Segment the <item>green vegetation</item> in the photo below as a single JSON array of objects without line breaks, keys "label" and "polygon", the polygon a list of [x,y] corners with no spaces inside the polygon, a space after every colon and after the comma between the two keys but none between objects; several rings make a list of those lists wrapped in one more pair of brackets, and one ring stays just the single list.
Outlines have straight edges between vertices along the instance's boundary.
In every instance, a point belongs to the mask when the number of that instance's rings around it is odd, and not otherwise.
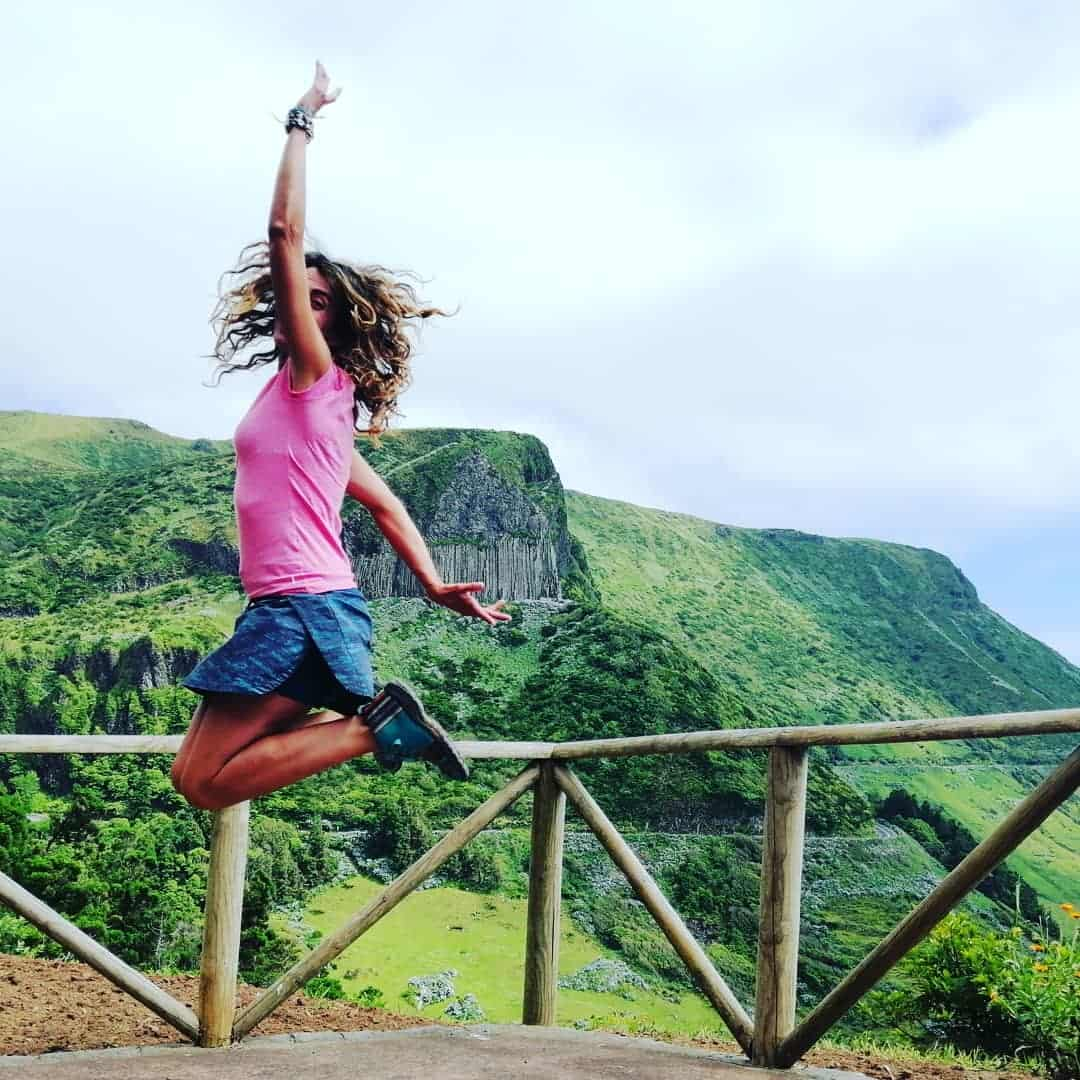
[{"label": "green vegetation", "polygon": [[[492,543],[461,506],[466,473],[514,520],[505,536],[553,536],[569,602],[514,600],[509,625],[467,621],[420,598],[373,598],[376,676],[412,681],[433,713],[464,738],[557,740],[769,725],[848,722],[1076,706],[1080,671],[985,607],[962,572],[940,553],[889,543],[740,528],[564,490],[545,446],[528,434],[416,428],[359,447],[422,524],[439,521],[430,544]],[[235,576],[232,445],[172,438],[130,421],[0,412],[0,732],[183,732],[197,700],[177,679],[230,632],[244,601]],[[811,759],[799,1001],[804,1010],[865,954],[1076,741],[1060,738],[816,750]],[[172,792],[165,757],[0,757],[0,865],[134,963],[168,969],[192,967],[199,942],[208,821]],[[389,775],[362,758],[258,801],[245,906],[244,976],[269,981],[296,951],[376,888],[367,878],[339,880],[354,868],[383,875],[398,872],[520,768],[520,762],[476,761],[470,782],[456,785],[417,765]],[[706,753],[578,762],[576,772],[640,854],[744,1002],[752,1001],[764,754]],[[469,1015],[471,993],[491,1020],[518,1018],[530,799],[526,797],[441,870],[441,886],[420,892],[361,942],[354,959],[318,976],[308,993],[352,996],[402,1009],[410,978],[456,968],[456,1015]],[[564,922],[565,1023],[613,1023],[696,1032],[717,1024],[665,940],[587,834],[567,831]],[[1037,893],[1063,929],[1075,924],[1058,901],[1080,877],[1080,805],[1073,799],[964,908],[988,933],[1006,930],[1017,885],[1030,918]],[[359,556],[385,546],[369,514],[347,499],[343,513],[345,542]],[[56,952],[14,916],[0,916],[0,950]],[[864,1008],[847,1027],[885,1038],[879,1017]],[[285,935],[283,908],[297,913],[308,897],[308,914]]]},{"label": "green vegetation", "polygon": [[[568,522],[583,546],[606,609],[641,620],[669,636],[750,702],[771,723],[821,723],[899,719],[1073,706],[1080,697],[1080,671],[1047,646],[1026,635],[981,604],[974,587],[946,557],[929,550],[865,539],[837,539],[778,529],[749,530],[567,490]],[[938,744],[890,748],[888,754],[915,756],[921,761],[1002,753],[1002,748],[983,743],[979,748]],[[1057,761],[1068,737],[1024,740],[1024,759]],[[884,754],[879,746],[862,749],[875,760]]]},{"label": "green vegetation", "polygon": [[[865,539],[836,539],[780,529],[746,529],[567,491],[568,524],[582,544],[606,609],[641,621],[670,637],[769,724],[853,722],[1075,707],[1080,700],[1080,671],[1051,649],[1017,629],[979,601],[974,587],[948,559],[930,550]],[[848,747],[826,753],[840,774],[866,797],[880,799],[897,786],[944,811],[979,840],[1075,743],[1075,736],[1047,736],[1025,739]],[[1072,798],[1008,862],[1051,908],[1080,876],[1080,799]]]},{"label": "green vegetation", "polygon": [[[953,767],[882,762],[878,764],[841,767],[837,769],[853,785],[875,799],[883,797],[901,785],[909,794],[947,814],[977,838],[985,836],[1014,804],[1020,802],[1045,775],[1046,767],[1008,764],[1007,745],[1002,748],[1000,766],[978,761]],[[1077,840],[1080,823],[1080,800],[1073,796],[1010,856],[1007,866],[1038,894],[1051,914],[1064,930],[1067,918],[1058,906],[1060,898],[1071,894],[1080,878],[1080,845]]]},{"label": "green vegetation", "polygon": [[[915,839],[932,855],[951,871],[977,845],[972,833],[931,803],[914,799],[907,791],[895,789],[875,807],[878,817],[896,823]],[[1005,866],[1000,866],[978,886],[980,891],[1006,905],[1015,899],[1018,909],[1026,919],[1037,920],[1042,914],[1034,890]]]},{"label": "green vegetation", "polygon": [[[24,773],[8,785],[0,784],[0,869],[117,954],[132,963],[157,970],[192,970],[198,967],[208,857],[209,815],[193,810],[174,793],[160,761],[106,762],[102,759],[74,759],[71,797],[54,821],[33,816],[40,791],[33,773]],[[258,815],[253,819],[244,909],[241,965],[247,978],[269,982],[294,955],[289,943],[270,929],[268,919],[271,908],[299,897],[334,871],[320,821],[308,822],[306,829]],[[52,956],[63,955],[64,949],[11,913],[0,913],[0,951]]]},{"label": "green vegetation", "polygon": [[[448,1005],[446,999],[416,1009],[409,991],[409,979],[455,969],[455,997],[474,993],[489,1022],[520,1023],[524,964],[525,901],[496,895],[481,895],[446,886],[415,892],[340,956],[330,970],[350,997],[373,985],[381,992],[389,1009],[440,1018]],[[617,1010],[626,1016],[656,1023],[672,1031],[695,1032],[701,1029],[727,1034],[709,1003],[691,991],[673,994],[631,987],[615,992],[560,989],[558,1023],[588,1023],[591,1018]],[[370,879],[355,876],[316,893],[304,918],[291,924],[294,938],[311,940],[311,928],[322,935],[336,928],[377,894],[382,885]],[[560,974],[568,977],[601,956],[615,955],[597,944],[564,915],[560,940]],[[290,922],[279,916],[274,925],[284,933]]]},{"label": "green vegetation", "polygon": [[[1080,934],[1074,930],[1070,938],[1059,941],[1044,930],[1029,939],[1019,925],[1006,932],[988,931],[966,915],[949,916],[904,963],[907,982],[904,992],[888,997],[883,1008],[889,1022],[902,1024],[914,1038],[924,1043],[944,1039],[957,1046],[1010,1055],[1023,1051],[1037,1059],[1051,1080],[1073,1080],[1080,1072]],[[1060,906],[1072,919],[1080,919],[1080,912],[1067,902]]]}]

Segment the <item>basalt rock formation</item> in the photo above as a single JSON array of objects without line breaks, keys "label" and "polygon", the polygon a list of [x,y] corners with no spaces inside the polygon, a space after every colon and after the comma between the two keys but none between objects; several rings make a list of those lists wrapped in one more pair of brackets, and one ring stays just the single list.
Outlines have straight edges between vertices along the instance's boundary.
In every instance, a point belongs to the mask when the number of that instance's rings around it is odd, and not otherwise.
[{"label": "basalt rock formation", "polygon": [[[560,551],[566,572],[568,548],[565,517],[553,523],[538,504],[530,499],[526,491],[508,482],[478,450],[461,459],[425,521],[417,522],[443,580],[457,582],[480,580],[486,582],[485,596],[513,599],[563,598],[560,583]],[[382,535],[374,551],[365,549],[364,540],[355,530],[345,536],[360,587],[367,597],[423,596],[423,587]]]},{"label": "basalt rock formation", "polygon": [[[484,581],[483,601],[596,598],[596,592],[582,552],[568,533],[563,487],[545,446],[533,437],[511,433],[449,432],[447,441],[414,459],[385,469],[384,476],[401,498],[425,540],[440,575],[447,582]],[[360,506],[348,505],[343,516],[343,540],[362,591],[370,598],[424,595],[420,582]]]}]

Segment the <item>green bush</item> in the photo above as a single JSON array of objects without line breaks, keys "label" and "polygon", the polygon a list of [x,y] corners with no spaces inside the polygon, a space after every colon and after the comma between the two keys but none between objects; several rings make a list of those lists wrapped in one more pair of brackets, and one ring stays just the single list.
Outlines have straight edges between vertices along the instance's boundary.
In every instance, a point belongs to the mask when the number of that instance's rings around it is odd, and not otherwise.
[{"label": "green bush", "polygon": [[377,987],[373,985],[368,985],[351,995],[351,999],[363,1006],[374,1008],[386,1008],[385,998],[383,992]]},{"label": "green bush", "polygon": [[[1006,933],[984,929],[967,914],[954,914],[945,919],[900,968],[911,984],[887,997],[884,1009],[895,1023],[917,1025],[912,1035],[923,1042],[944,1039],[961,1048],[1013,1055],[1022,1053],[1036,1057],[1052,1080],[1073,1080],[1080,1075],[1080,929],[1068,940],[1052,940],[1045,927],[1028,940],[1019,926]],[[1061,906],[1074,919],[1080,919],[1080,912],[1068,903]]]},{"label": "green bush", "polygon": [[317,998],[339,1000],[344,1000],[347,996],[340,980],[334,976],[317,975],[304,984],[304,993],[311,998]]}]

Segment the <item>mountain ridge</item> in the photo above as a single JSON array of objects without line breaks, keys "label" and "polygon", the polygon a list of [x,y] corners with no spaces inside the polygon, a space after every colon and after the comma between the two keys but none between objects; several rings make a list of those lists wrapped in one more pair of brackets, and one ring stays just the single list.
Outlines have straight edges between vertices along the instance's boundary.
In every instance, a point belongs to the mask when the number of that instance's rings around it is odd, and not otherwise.
[{"label": "mountain ridge", "polygon": [[[396,429],[376,448],[362,441],[357,448],[403,499],[447,579],[488,581],[486,600],[501,596],[536,616],[495,632],[425,616],[430,606],[362,507],[346,499],[342,537],[376,613],[378,651],[386,663],[416,679],[436,709],[460,730],[526,738],[542,718],[547,737],[581,737],[704,726],[749,707],[753,724],[838,723],[1070,707],[1080,700],[1080,668],[983,605],[973,582],[942,552],[873,538],[835,538],[784,528],[753,529],[564,488],[546,446],[533,435],[467,428]],[[14,701],[23,701],[38,730],[57,709],[82,730],[140,730],[149,723],[184,726],[185,692],[168,685],[194,657],[227,635],[243,600],[236,581],[231,449],[199,440],[164,443],[146,425],[124,428],[120,453],[99,453],[54,417],[36,436],[37,468],[0,467],[0,635]],[[835,749],[819,755],[852,785],[827,781],[817,820],[862,795],[879,798],[893,783],[944,806],[978,835],[986,833],[986,808],[974,789],[986,782],[1011,792],[1051,765],[1076,740],[1060,737]],[[1067,808],[1050,841],[1026,865],[1048,899],[1080,868],[1074,841],[1080,817]],[[757,780],[736,771],[697,773],[667,765],[657,773],[686,817],[694,797],[713,782],[758,793]],[[563,731],[566,696],[581,698],[577,726]],[[0,446],[12,440],[11,414],[0,414]],[[615,785],[610,796],[631,815],[634,804]],[[64,711],[81,694],[87,702],[77,721]],[[932,769],[951,769],[965,780],[944,784]],[[717,718],[703,713],[693,703],[716,702]],[[9,708],[1,711],[7,731],[19,720]],[[634,781],[649,789],[655,779],[645,770]],[[110,447],[116,421],[101,420]],[[641,697],[622,695],[629,678]],[[919,764],[921,780],[904,771]]]}]

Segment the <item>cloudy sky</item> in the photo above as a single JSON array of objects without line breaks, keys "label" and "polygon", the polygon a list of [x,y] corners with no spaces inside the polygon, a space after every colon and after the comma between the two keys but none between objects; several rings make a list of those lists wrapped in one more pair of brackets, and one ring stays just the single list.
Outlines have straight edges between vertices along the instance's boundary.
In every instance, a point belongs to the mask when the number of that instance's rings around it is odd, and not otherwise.
[{"label": "cloudy sky", "polygon": [[547,443],[567,487],[738,525],[884,539],[943,551],[974,581],[982,599],[1018,626],[1080,663],[1080,461],[1076,416],[1080,390],[1080,150],[1080,7],[1072,3],[941,2],[607,3],[289,3],[57,5],[46,0],[7,12],[0,52],[6,150],[0,180],[8,256],[0,262],[0,408],[136,418],[174,435],[228,438],[267,374],[232,375],[209,389],[210,311],[218,279],[245,243],[263,237],[286,111],[310,84],[317,56],[342,95],[322,111],[308,155],[309,239],[334,255],[418,272],[428,298],[460,313],[425,325],[404,410],[406,426],[472,426],[533,432]]}]

